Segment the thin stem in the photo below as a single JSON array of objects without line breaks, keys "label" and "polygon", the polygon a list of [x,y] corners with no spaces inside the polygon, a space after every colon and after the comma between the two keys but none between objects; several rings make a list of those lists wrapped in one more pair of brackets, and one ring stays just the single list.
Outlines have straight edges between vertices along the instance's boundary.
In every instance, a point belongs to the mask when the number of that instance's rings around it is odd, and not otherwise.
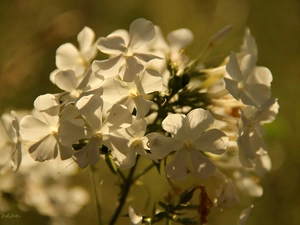
[{"label": "thin stem", "polygon": [[104,224],[102,220],[102,212],[99,198],[96,185],[95,175],[96,167],[94,166],[90,166],[91,170],[92,181],[93,189],[94,194],[96,199],[96,206],[97,210],[98,218],[99,225],[103,225]]},{"label": "thin stem", "polygon": [[[134,182],[133,177],[135,170],[137,166],[135,165],[130,170],[127,178],[124,183],[124,187],[122,191],[122,194],[119,200],[119,204],[113,216],[112,217],[111,222],[110,220],[109,225],[114,225],[118,218],[122,210],[125,203],[131,187]],[[136,162],[136,164],[137,164],[139,157],[137,157]]]},{"label": "thin stem", "polygon": [[134,177],[133,182],[134,182],[139,179],[139,178],[145,174],[153,168],[155,167],[154,163],[151,164],[142,171],[144,172],[142,172],[136,176]]}]

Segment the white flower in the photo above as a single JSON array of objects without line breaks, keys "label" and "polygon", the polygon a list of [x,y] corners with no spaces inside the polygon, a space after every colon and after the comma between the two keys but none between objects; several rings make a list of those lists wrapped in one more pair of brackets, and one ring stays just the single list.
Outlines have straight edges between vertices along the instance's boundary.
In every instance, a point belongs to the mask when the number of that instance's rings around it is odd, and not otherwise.
[{"label": "white flower", "polygon": [[264,131],[262,125],[270,122],[274,120],[278,112],[278,104],[276,99],[271,98],[265,102],[262,106],[258,108],[251,106],[246,107],[242,111],[241,118],[238,122],[239,133],[239,137],[237,141],[239,148],[239,152],[240,160],[243,166],[249,167],[253,167],[253,162],[252,162],[255,158],[257,154],[265,154],[267,150],[266,144],[263,139]]},{"label": "white flower", "polygon": [[119,79],[115,78],[111,79],[107,79],[103,82],[101,86],[103,90],[103,94],[102,97],[104,101],[114,103],[122,104],[126,106],[131,113],[135,107],[137,114],[137,118],[144,118],[148,112],[153,101],[150,101],[146,98],[147,94],[151,93],[155,91],[162,91],[162,79],[160,75],[157,71],[151,69],[147,69],[139,76],[135,77],[134,82],[125,82]]},{"label": "white flower", "polygon": [[225,182],[221,184],[219,190],[218,188],[217,197],[217,206],[221,208],[228,208],[232,206],[233,206],[239,202],[239,199],[236,192],[236,189],[232,181],[233,180],[226,180]]},{"label": "white flower", "polygon": [[113,151],[112,154],[115,158],[115,162],[118,167],[125,170],[130,168],[134,166],[136,161],[136,157],[137,155],[141,155],[148,158],[156,161],[156,158],[151,154],[146,152],[147,145],[148,139],[144,136],[146,131],[147,125],[147,123],[145,119],[139,119],[139,120],[134,117],[132,119],[132,125],[129,127],[125,129],[121,129],[114,132],[112,133],[115,135],[119,136],[128,140],[127,145],[125,146],[120,146],[119,151]]},{"label": "white flower", "polygon": [[84,74],[89,67],[91,62],[97,54],[97,49],[95,39],[95,34],[92,29],[88,27],[84,27],[82,31],[78,34],[77,38],[79,45],[79,50],[73,44],[69,43],[64,44],[59,47],[56,52],[56,65],[59,70],[54,70],[50,76],[50,80],[55,83],[53,76],[60,70],[73,70],[75,73],[78,80]]},{"label": "white flower", "polygon": [[[55,96],[48,94],[37,98],[35,104],[36,108],[40,110],[37,114],[38,114],[38,118],[31,115],[26,116],[21,120],[20,125],[20,132],[22,139],[29,147],[29,152],[34,160],[43,162],[42,161],[54,159],[57,157],[58,151],[60,151],[60,155],[62,160],[72,157],[73,150],[71,146],[72,143],[76,143],[77,141],[85,136],[84,132],[83,127],[71,122],[72,121],[67,120],[68,116],[66,115],[64,116],[65,120],[60,119],[59,115],[60,109],[59,105],[56,101]],[[68,133],[66,141],[63,137],[66,133]],[[50,105],[54,106],[50,108],[46,108]],[[40,99],[46,100],[44,102]],[[44,103],[50,103],[49,105]],[[45,109],[43,112],[44,107]]]},{"label": "white flower", "polygon": [[17,171],[20,165],[22,159],[21,146],[21,139],[19,133],[19,122],[16,114],[13,110],[10,114],[6,113],[2,115],[1,120],[2,124],[0,124],[0,172],[4,171],[12,166],[14,171]]},{"label": "white flower", "polygon": [[89,69],[83,78],[79,83],[77,79],[76,80],[76,75],[74,71],[72,70],[67,70],[59,71],[54,77],[54,83],[61,89],[65,91],[65,93],[59,94],[59,99],[62,104],[66,104],[69,102],[75,102],[82,97],[82,96],[92,94],[90,93],[98,91],[100,95],[102,91],[99,88],[102,81],[101,79],[95,77],[95,76],[91,69]]},{"label": "white flower", "polygon": [[[171,162],[165,167],[165,171],[168,177],[172,179],[183,179],[187,177],[190,172],[197,178],[209,178],[215,171],[215,166],[202,152],[207,152],[215,154],[222,154],[228,143],[228,138],[224,133],[216,129],[206,130],[213,124],[214,119],[208,110],[205,110],[200,108],[192,110],[187,116],[180,114],[173,114],[168,116],[163,120],[162,125],[163,129],[173,135],[173,138],[166,137],[155,133],[148,134],[147,136],[150,140],[149,145],[151,151],[153,155],[160,159],[163,158],[171,152],[177,150]],[[190,171],[188,164],[190,163],[192,167]]]},{"label": "white flower", "polygon": [[148,52],[142,49],[140,53],[140,48],[142,47],[154,38],[155,34],[155,30],[154,25],[149,21],[141,18],[132,22],[129,32],[129,38],[127,32],[121,31],[115,32],[109,35],[105,38],[100,38],[98,45],[99,50],[103,52],[112,56],[113,57],[106,60],[98,61],[94,61],[92,67],[93,71],[100,75],[106,78],[110,78],[119,75],[123,81],[129,82],[133,81],[136,76],[144,69],[143,63],[147,62],[151,60],[159,57],[148,53]]},{"label": "white flower", "polygon": [[125,146],[128,140],[122,138],[116,137],[110,134],[112,132],[116,130],[130,126],[132,118],[131,114],[126,107],[118,104],[113,105],[109,112],[108,116],[104,122],[102,122],[103,110],[103,100],[99,96],[95,95],[89,95],[83,97],[78,101],[76,105],[81,115],[83,116],[90,128],[88,131],[88,136],[90,139],[86,146],[81,149],[77,151],[73,154],[73,158],[81,168],[86,168],[89,164],[94,165],[100,160],[99,149],[103,143],[112,150],[114,150],[116,145]]},{"label": "white flower", "polygon": [[226,66],[226,70],[229,75],[232,79],[224,78],[226,84],[226,88],[233,97],[237,100],[241,99],[242,102],[247,105],[259,106],[263,103],[270,98],[271,94],[270,88],[270,84],[272,80],[272,75],[268,69],[260,67],[256,68],[257,56],[249,54],[244,57],[239,65],[235,52],[232,52],[228,63]]}]

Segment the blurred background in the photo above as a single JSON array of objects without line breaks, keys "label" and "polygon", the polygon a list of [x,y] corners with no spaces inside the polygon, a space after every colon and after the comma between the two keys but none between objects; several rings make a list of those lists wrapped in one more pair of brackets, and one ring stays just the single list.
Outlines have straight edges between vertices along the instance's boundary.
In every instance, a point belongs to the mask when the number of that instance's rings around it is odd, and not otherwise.
[{"label": "blurred background", "polygon": [[[227,38],[210,53],[208,65],[215,66],[232,51],[237,51],[241,45],[245,26],[249,27],[258,47],[258,65],[267,67],[272,71],[273,77],[272,89],[273,97],[277,97],[280,105],[280,112],[275,122],[265,127],[266,131],[266,139],[273,164],[272,170],[261,183],[264,188],[264,194],[261,198],[253,200],[255,205],[249,219],[248,225],[300,224],[300,146],[299,142],[300,134],[300,101],[296,98],[300,97],[300,1],[296,0],[251,0],[147,0],[130,0],[126,1],[114,0],[14,0],[7,1],[0,0],[0,113],[13,109],[31,109],[35,98],[40,94],[60,92],[49,80],[49,75],[55,68],[55,51],[62,43],[71,42],[77,45],[76,35],[85,26],[91,27],[96,33],[98,37],[107,35],[118,28],[128,29],[132,21],[140,17],[145,18],[160,26],[164,34],[179,28],[189,28],[194,34],[195,38],[193,44],[187,48],[187,54],[193,57],[197,56],[212,35],[229,24],[233,24],[233,29]],[[38,224],[46,224],[45,219],[39,217],[37,212],[22,212],[12,209],[10,213],[18,213],[23,216],[21,220],[8,219],[0,219],[0,224]],[[210,223],[217,225],[235,224],[236,217],[242,208],[248,206],[242,205],[241,207],[224,211],[220,220]],[[88,219],[90,224],[94,224],[95,215],[96,211],[93,204],[86,206],[76,220],[80,224]],[[81,175],[84,181],[90,177],[83,171]],[[114,184],[115,180],[107,182]],[[83,181],[74,181],[79,183]]]}]

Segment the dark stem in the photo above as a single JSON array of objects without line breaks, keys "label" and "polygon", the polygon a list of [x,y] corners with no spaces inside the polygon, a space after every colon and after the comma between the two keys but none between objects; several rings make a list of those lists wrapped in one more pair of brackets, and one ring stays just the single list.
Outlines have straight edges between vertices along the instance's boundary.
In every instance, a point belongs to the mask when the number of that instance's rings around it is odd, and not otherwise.
[{"label": "dark stem", "polygon": [[[134,182],[133,177],[135,170],[137,166],[137,165],[134,165],[130,170],[127,178],[124,183],[124,188],[123,186],[122,194],[119,200],[119,204],[113,216],[112,217],[111,222],[110,220],[109,225],[114,225],[118,218],[122,210],[125,203],[131,187]],[[135,163],[137,164],[139,158],[138,156]]]}]

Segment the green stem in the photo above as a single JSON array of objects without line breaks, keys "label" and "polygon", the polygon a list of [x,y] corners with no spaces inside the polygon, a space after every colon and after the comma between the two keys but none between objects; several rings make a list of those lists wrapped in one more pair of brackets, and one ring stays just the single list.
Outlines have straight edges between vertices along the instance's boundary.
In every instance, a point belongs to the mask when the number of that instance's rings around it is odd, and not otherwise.
[{"label": "green stem", "polygon": [[[134,182],[133,177],[135,170],[137,166],[137,165],[134,165],[130,170],[127,178],[124,183],[124,188],[123,186],[122,194],[119,200],[119,204],[112,218],[109,223],[109,225],[114,225],[116,222],[122,210],[125,203],[131,187]],[[138,156],[135,163],[137,164],[139,158]]]},{"label": "green stem", "polygon": [[91,170],[92,182],[93,190],[96,200],[96,206],[97,210],[98,218],[99,225],[103,225],[104,224],[102,220],[102,212],[99,198],[97,190],[95,177],[96,167],[94,166],[90,166]]},{"label": "green stem", "polygon": [[155,167],[154,163],[150,164],[149,166],[145,168],[143,172],[142,172],[136,176],[134,177],[133,182],[134,182],[139,179],[139,178],[145,174],[153,168]]}]

